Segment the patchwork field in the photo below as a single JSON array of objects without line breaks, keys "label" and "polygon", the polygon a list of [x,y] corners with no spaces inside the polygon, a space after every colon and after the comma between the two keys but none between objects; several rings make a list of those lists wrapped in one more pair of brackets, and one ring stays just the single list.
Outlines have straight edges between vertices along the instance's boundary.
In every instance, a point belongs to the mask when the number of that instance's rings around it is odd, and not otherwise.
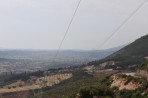
[{"label": "patchwork field", "polygon": [[63,81],[72,77],[72,74],[70,73],[66,73],[62,74],[58,74],[48,75],[44,77],[35,77],[33,76],[29,78],[31,79],[24,81],[19,80],[9,85],[3,86],[5,87],[0,88],[0,93],[4,93],[15,92],[24,91],[38,89],[46,87],[51,87],[56,84],[58,84],[62,81]]}]

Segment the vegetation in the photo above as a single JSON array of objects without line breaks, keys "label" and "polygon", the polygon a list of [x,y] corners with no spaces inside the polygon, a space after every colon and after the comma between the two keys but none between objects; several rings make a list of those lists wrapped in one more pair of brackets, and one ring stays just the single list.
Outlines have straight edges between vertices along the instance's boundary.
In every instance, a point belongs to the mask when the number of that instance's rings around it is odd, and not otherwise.
[{"label": "vegetation", "polygon": [[141,65],[139,69],[144,70],[148,72],[148,60],[144,60],[146,61]]},{"label": "vegetation", "polygon": [[89,86],[80,88],[78,98],[93,98],[95,96],[103,98],[114,98],[114,93],[112,89],[110,87],[111,81],[109,77],[107,77],[101,81],[96,85],[88,87]]},{"label": "vegetation", "polygon": [[[81,98],[92,98],[96,96],[96,98],[121,98],[148,98],[148,81],[144,78],[140,77],[136,77],[130,76],[123,74],[118,74],[118,78],[123,78],[127,81],[123,84],[125,85],[130,84],[128,83],[133,82],[139,85],[135,90],[130,90],[124,89],[120,90],[119,87],[113,87],[111,88],[112,79],[109,77],[107,77],[101,80],[101,78],[96,78],[89,74],[84,72],[84,70],[82,70],[82,69],[83,68],[77,67],[81,69],[75,70],[73,69],[70,71],[73,73],[73,77],[70,79],[64,81],[59,84],[54,86],[51,88],[45,91],[45,92],[35,96],[33,97],[36,98],[76,98],[74,97]],[[147,46],[148,39],[148,35],[145,36],[137,40],[119,51],[108,57],[104,59],[99,61],[94,61],[87,64],[90,65],[98,65],[107,61],[118,61],[117,66],[121,66],[123,68],[127,68],[128,65],[138,65],[143,61],[145,56],[148,56],[148,44]],[[28,74],[24,73],[14,77],[11,76],[4,79],[4,80],[6,83],[11,80],[23,79],[24,81],[28,79],[30,75],[31,74]],[[140,69],[145,70],[148,72],[148,61],[144,61],[146,62],[140,66]],[[37,73],[34,73],[34,75],[38,76],[43,75],[42,71]]]},{"label": "vegetation", "polygon": [[12,83],[18,80],[26,81],[31,78],[29,77],[31,76],[35,76],[39,77],[43,76],[43,73],[45,72],[41,71],[36,71],[38,72],[27,73],[13,74],[14,73],[0,75],[0,80],[1,86],[7,85]]},{"label": "vegetation", "polygon": [[[86,73],[82,70],[81,71],[77,71],[73,72],[73,76],[72,78],[62,82],[60,84],[55,86],[47,92],[42,94],[43,95],[39,95],[43,97],[41,98],[50,98],[48,97],[53,98],[71,98],[77,94],[78,91],[79,93],[79,89],[82,87],[97,85],[99,83],[100,79],[96,78],[93,77],[93,76]],[[40,97],[38,96],[37,96],[38,98]]]},{"label": "vegetation", "polygon": [[144,57],[148,56],[148,35],[144,36],[132,43],[122,49],[117,52],[116,52],[113,54],[104,59],[97,61],[90,62],[89,64],[94,65],[99,65],[101,63],[108,61],[115,61],[120,62],[117,65],[122,67],[123,69],[127,68],[128,65],[137,65],[141,64],[144,60]]},{"label": "vegetation", "polygon": [[142,79],[138,80],[138,79],[131,76],[130,77],[125,75],[119,75],[120,79],[122,76],[122,78],[126,78],[127,80],[127,82],[132,81],[140,83],[142,80],[142,85],[144,85],[135,90],[130,90],[122,89],[124,90],[119,90],[118,87],[116,87],[110,88],[110,85],[108,85],[110,82],[110,78],[106,78],[101,81],[99,85],[94,86],[84,87],[79,90],[78,98],[94,98],[92,97],[97,96],[98,98],[102,97],[100,98],[148,98],[148,81]]},{"label": "vegetation", "polygon": [[82,98],[93,98],[95,96],[103,98],[114,98],[114,95],[113,90],[105,85],[100,84],[100,85],[88,87],[81,88],[79,92],[79,96],[77,97]]},{"label": "vegetation", "polygon": [[146,83],[146,82],[145,78],[139,77],[135,77],[128,75],[122,74],[118,74],[117,77],[120,78],[126,79],[125,85],[126,85],[130,82],[133,82],[137,84],[142,84]]},{"label": "vegetation", "polygon": [[[130,82],[134,82],[139,85],[142,85],[135,90],[129,90],[125,89],[121,90],[118,89],[120,88],[116,87],[111,88],[112,78],[108,77],[101,79],[95,78],[81,70],[82,71],[76,71],[72,74],[74,74],[74,77],[61,83],[61,84],[56,86],[49,91],[45,93],[41,94],[41,98],[77,98],[94,98],[95,96],[99,98],[148,98],[148,82],[146,79],[139,77],[140,78],[136,77],[130,76],[123,74],[118,74],[118,78],[122,78],[126,79],[125,85],[126,85]],[[37,97],[33,97],[36,98],[40,98],[38,95]]]},{"label": "vegetation", "polygon": [[118,92],[117,91],[117,96],[120,98],[148,98],[148,92],[147,91],[145,92],[137,90],[124,90],[126,89],[122,90]]}]

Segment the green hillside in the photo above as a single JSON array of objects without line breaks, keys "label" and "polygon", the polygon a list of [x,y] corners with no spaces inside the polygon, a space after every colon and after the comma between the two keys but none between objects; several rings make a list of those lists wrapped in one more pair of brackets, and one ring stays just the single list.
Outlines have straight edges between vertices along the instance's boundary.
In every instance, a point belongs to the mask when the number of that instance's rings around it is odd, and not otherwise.
[{"label": "green hillside", "polygon": [[125,68],[125,65],[132,65],[136,64],[137,65],[142,63],[144,59],[144,57],[148,56],[148,35],[147,35],[145,36],[144,36],[138,39],[132,43],[130,44],[118,51],[113,54],[102,60],[90,62],[89,64],[98,65],[101,63],[111,60],[119,62],[118,65],[120,66],[124,66]]},{"label": "green hillside", "polygon": [[144,36],[138,39],[134,42],[125,47],[112,55],[111,56],[111,57],[116,58],[121,57],[119,58],[127,57],[136,58],[143,57],[148,55],[148,35]]}]

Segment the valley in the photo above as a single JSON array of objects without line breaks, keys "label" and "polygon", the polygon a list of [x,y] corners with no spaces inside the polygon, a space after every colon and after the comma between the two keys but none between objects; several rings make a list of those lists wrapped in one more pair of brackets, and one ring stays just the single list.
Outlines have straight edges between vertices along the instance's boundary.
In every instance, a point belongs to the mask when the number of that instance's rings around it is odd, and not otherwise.
[{"label": "valley", "polygon": [[57,51],[53,50],[8,50],[6,49],[0,50],[0,74],[11,74],[15,73],[32,72],[39,71],[39,70],[43,71],[47,69],[56,68],[61,68],[65,67],[74,66],[85,64],[89,62],[89,61],[101,59],[111,54],[116,51],[117,51],[123,47],[124,46],[119,46],[121,47],[111,48],[113,49],[101,50],[97,51],[97,50],[92,51],[78,50],[62,50],[58,56],[58,57],[55,58],[55,55]]},{"label": "valley", "polygon": [[[148,49],[147,45],[148,35],[142,37],[134,42],[117,51],[112,54],[105,57],[99,60],[96,60],[95,56],[91,58],[91,62],[85,63],[79,62],[80,65],[71,65],[67,63],[72,58],[68,57],[65,57],[70,59],[66,62],[64,55],[56,64],[60,63],[62,67],[58,66],[59,67],[50,68],[42,67],[42,70],[26,71],[19,72],[13,73],[15,72],[10,72],[6,73],[6,72],[1,73],[0,78],[1,87],[0,90],[0,94],[1,98],[10,98],[10,96],[13,98],[20,98],[21,93],[23,96],[23,98],[37,98],[148,98],[148,60],[147,58],[148,54],[147,49]],[[15,60],[11,58],[7,58],[2,60],[1,62],[6,64],[6,60],[11,59],[12,64],[16,64]],[[81,60],[81,59],[76,56],[77,59]],[[64,60],[64,64],[60,62]],[[20,68],[24,69],[22,65]],[[2,67],[8,67],[7,65]],[[17,63],[18,65],[21,63]],[[33,63],[36,64],[38,63]]]}]

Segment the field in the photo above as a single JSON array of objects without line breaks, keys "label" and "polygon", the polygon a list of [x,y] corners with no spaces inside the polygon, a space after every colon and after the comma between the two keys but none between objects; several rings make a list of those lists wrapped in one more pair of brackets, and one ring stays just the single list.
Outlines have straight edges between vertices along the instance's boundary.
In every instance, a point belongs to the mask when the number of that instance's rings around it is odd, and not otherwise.
[{"label": "field", "polygon": [[23,91],[32,90],[39,89],[47,87],[51,87],[56,84],[58,84],[64,80],[68,79],[72,77],[72,74],[70,73],[65,73],[63,74],[56,74],[43,77],[38,77],[40,78],[36,77],[33,77],[35,76],[30,77],[30,79],[26,81],[19,80],[9,85],[3,86],[5,87],[0,88],[0,93],[5,93],[16,92]]}]

